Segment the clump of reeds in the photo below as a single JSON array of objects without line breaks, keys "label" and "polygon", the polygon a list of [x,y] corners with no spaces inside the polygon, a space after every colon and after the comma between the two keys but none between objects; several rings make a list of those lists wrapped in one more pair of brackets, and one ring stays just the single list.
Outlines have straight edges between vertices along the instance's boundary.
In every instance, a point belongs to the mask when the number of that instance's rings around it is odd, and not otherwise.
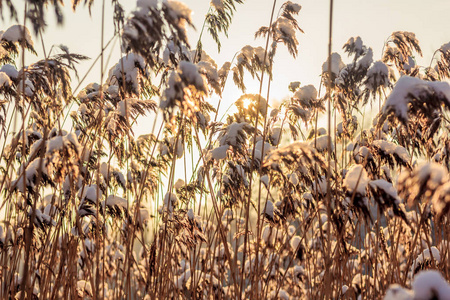
[{"label": "clump of reeds", "polygon": [[[278,47],[285,46],[293,57],[297,56],[300,5],[289,1],[273,8],[271,22],[257,31],[256,37],[266,38],[266,47],[240,46],[235,57],[220,68],[202,48],[201,38],[191,49],[186,26],[192,26],[191,11],[182,1],[137,1],[138,7],[126,20],[119,2],[115,0],[114,21],[124,54],[100,82],[73,89],[72,75],[86,58],[61,46],[60,52],[23,67],[23,56],[35,53],[32,35],[23,25],[14,25],[2,33],[0,43],[0,77],[2,144],[0,163],[1,206],[4,216],[0,225],[0,298],[33,299],[77,298],[89,299],[244,298],[297,299],[374,299],[386,295],[386,299],[448,299],[450,271],[448,238],[450,234],[449,133],[450,84],[442,80],[448,77],[449,51],[447,43],[435,52],[440,55],[434,66],[423,68],[416,65],[413,53],[423,54],[414,33],[395,31],[387,41],[381,61],[373,61],[373,51],[358,37],[352,37],[343,47],[348,59],[333,52],[323,65],[321,80],[326,92],[295,82],[288,85],[292,95],[276,107],[270,107],[270,81],[274,78],[273,67]],[[222,32],[226,34],[241,0],[213,0],[204,25],[220,49]],[[29,0],[26,17],[38,34],[44,29],[44,8]],[[209,101],[212,94],[235,104],[223,117]],[[146,113],[154,119],[147,134],[136,137],[132,131]],[[330,101],[334,122],[330,130],[318,127],[318,121],[327,110],[325,103]],[[246,73],[260,83],[260,93],[246,94]],[[245,94],[230,100],[224,85],[230,80]],[[381,109],[375,117],[360,113],[377,100]],[[184,178],[176,180],[177,164],[184,170]],[[366,127],[363,118],[374,117],[373,126]],[[59,2],[41,2],[59,9]],[[266,84],[268,95],[260,94]]]}]

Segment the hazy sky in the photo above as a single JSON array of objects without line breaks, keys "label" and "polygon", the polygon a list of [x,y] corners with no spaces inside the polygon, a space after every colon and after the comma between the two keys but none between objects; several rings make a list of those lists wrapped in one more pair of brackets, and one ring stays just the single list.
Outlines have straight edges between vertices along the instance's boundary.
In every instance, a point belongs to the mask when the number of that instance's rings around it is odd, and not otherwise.
[{"label": "hazy sky", "polygon": [[[428,65],[434,51],[443,44],[450,41],[450,30],[448,30],[448,17],[450,13],[450,1],[442,0],[429,1],[357,0],[335,1],[333,41],[333,50],[341,53],[342,45],[352,36],[360,36],[365,44],[373,48],[375,60],[380,58],[384,42],[392,31],[402,30],[414,32],[419,40],[425,57],[417,59],[419,64]],[[289,56],[282,45],[275,59],[274,72],[274,80],[271,91],[271,100],[275,99],[279,100],[288,95],[288,84],[292,81],[299,81],[303,84],[313,84],[317,87],[320,81],[321,66],[327,57],[329,1],[319,0],[306,0],[297,2],[303,6],[298,18],[299,24],[306,34],[298,34],[299,46],[299,54],[296,60]],[[65,14],[65,23],[62,28],[55,25],[53,12],[49,12],[47,18],[49,25],[44,36],[47,49],[53,44],[66,44],[73,53],[82,53],[94,59],[100,51],[101,0],[95,0],[91,17],[86,7],[80,6],[73,14],[70,2],[66,1]],[[223,37],[222,42],[223,47],[220,55],[208,32],[203,35],[204,48],[216,61],[219,66],[233,57],[234,53],[247,44],[254,46],[265,44],[262,39],[254,40],[254,33],[259,27],[268,25],[273,2],[266,0],[246,0],[244,5],[239,5],[229,32],[229,38]],[[197,31],[189,30],[190,44],[195,46],[210,0],[186,0],[185,3],[194,11],[193,18]],[[229,84],[224,96],[226,103],[233,103],[239,96],[239,92]],[[113,49],[109,66],[117,62],[120,55],[118,42]],[[83,85],[100,79],[100,71],[98,65]],[[109,39],[113,32],[112,21],[107,17],[105,40]],[[135,1],[121,1],[128,12],[135,8]],[[258,84],[254,82],[248,85],[248,93],[258,93]],[[90,61],[79,66],[80,74],[84,74],[90,65]],[[107,11],[105,16],[111,16],[110,0],[106,0]],[[42,47],[35,37],[37,52],[42,54]],[[13,23],[8,21],[0,23],[4,29]],[[27,63],[33,62],[36,58],[28,55]],[[277,1],[277,12],[283,1]],[[346,56],[342,55],[345,63]],[[109,55],[109,49],[105,52]]]},{"label": "hazy sky", "polygon": [[[398,30],[412,31],[418,36],[425,57],[417,62],[428,65],[432,54],[440,45],[450,41],[450,30],[448,30],[448,17],[450,13],[450,1],[442,0],[427,1],[357,0],[347,0],[345,1],[335,1],[333,45],[333,51],[341,51],[342,46],[350,37],[360,35],[366,45],[371,46],[374,51],[374,59],[380,58],[383,44],[391,32]],[[273,96],[277,99],[286,95],[289,82],[298,80],[305,84],[318,84],[321,66],[327,55],[329,1],[319,0],[297,1],[303,7],[298,17],[299,23],[305,34],[299,34],[299,54],[296,60],[288,56],[286,51],[279,51],[275,63],[273,90]],[[53,44],[66,44],[72,52],[84,54],[93,58],[99,53],[100,41],[101,0],[95,0],[91,17],[86,9],[80,5],[76,13],[72,13],[70,2],[66,1],[65,16],[65,24],[62,29],[54,25],[53,13],[49,12],[47,19],[49,24],[44,37],[47,47]],[[234,53],[246,45],[263,45],[263,39],[253,40],[254,32],[261,26],[268,25],[273,2],[266,0],[246,0],[244,5],[239,5],[230,29],[229,39],[222,38],[223,49],[219,55],[208,33],[203,35],[204,47],[217,62],[219,66],[224,62],[231,59]],[[209,0],[185,0],[184,2],[194,11],[193,18],[198,31],[190,31],[190,39],[192,46],[196,43],[204,18],[209,6]],[[107,40],[113,33],[112,23],[107,18],[106,35]],[[133,0],[122,1],[128,12],[136,6]],[[110,64],[117,62],[120,53],[117,43]],[[99,69],[89,77],[88,82],[99,81]],[[89,66],[89,62],[79,67],[82,74]],[[106,0],[108,10],[105,15],[111,15],[110,1]],[[36,41],[38,52],[42,53],[42,46]],[[12,22],[1,22],[4,29]],[[277,11],[283,2],[277,0]],[[249,92],[255,92],[250,86]]]}]

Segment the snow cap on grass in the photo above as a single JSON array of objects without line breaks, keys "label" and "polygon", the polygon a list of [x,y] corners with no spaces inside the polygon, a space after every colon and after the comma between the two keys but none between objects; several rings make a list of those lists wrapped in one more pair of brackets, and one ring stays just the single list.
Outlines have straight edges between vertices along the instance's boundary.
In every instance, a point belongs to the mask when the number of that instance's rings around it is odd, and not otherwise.
[{"label": "snow cap on grass", "polygon": [[221,11],[224,10],[225,6],[224,5],[223,0],[211,0],[211,1],[210,5],[216,9],[217,11]]},{"label": "snow cap on grass", "polygon": [[18,179],[11,182],[11,186],[17,188],[20,192],[25,193],[24,186],[29,187],[34,188],[35,184],[33,179],[36,177],[39,172],[39,167],[41,168],[40,170],[44,175],[48,176],[48,170],[45,166],[45,160],[41,162],[41,158],[36,158],[30,163],[28,165],[25,170],[25,176],[23,173],[24,167],[27,165],[24,163],[22,163],[19,169],[20,171],[18,172],[19,176]]},{"label": "snow cap on grass", "polygon": [[263,175],[265,176],[261,176],[260,181],[267,187],[269,187],[269,176],[267,175]]},{"label": "snow cap on grass", "polygon": [[189,84],[190,84],[194,85],[196,89],[200,91],[204,91],[206,93],[208,91],[204,76],[203,76],[199,72],[199,67],[194,64],[190,62],[186,61],[181,61],[179,65],[179,71],[183,79]]},{"label": "snow cap on grass", "polygon": [[293,236],[290,241],[290,245],[292,250],[296,252],[299,247],[301,240],[302,239],[298,236]]},{"label": "snow cap on grass", "polygon": [[348,191],[348,192],[352,193],[355,191],[361,195],[366,195],[366,189],[369,182],[369,179],[366,170],[360,165],[354,165],[348,171],[344,180],[344,187],[346,187]]},{"label": "snow cap on grass", "polygon": [[[336,54],[335,52],[331,54],[331,72],[337,77],[339,74],[340,70],[344,68],[346,66],[345,65],[342,61],[341,57],[337,52]],[[322,73],[327,73],[328,71],[328,67],[330,58],[329,58],[323,63],[322,68]]]},{"label": "snow cap on grass", "polygon": [[1,38],[3,40],[8,41],[12,43],[23,41],[23,38],[25,38],[25,42],[30,45],[32,46],[34,45],[31,36],[30,31],[25,27],[21,25],[14,25],[10,27],[9,27],[3,34]]},{"label": "snow cap on grass", "polygon": [[415,276],[413,281],[412,286],[414,293],[414,300],[426,300],[433,299],[446,300],[450,300],[450,286],[448,282],[444,279],[440,272],[433,270],[427,270],[419,273]]},{"label": "snow cap on grass", "polygon": [[67,147],[71,147],[78,153],[76,154],[81,154],[82,148],[82,147],[79,143],[76,134],[72,132],[67,134],[63,136],[56,136],[50,139],[46,142],[47,152],[47,154],[50,154],[56,151],[58,151],[62,150]]},{"label": "snow cap on grass", "polygon": [[114,85],[124,77],[127,83],[131,83],[134,91],[139,93],[139,80],[138,67],[146,72],[146,65],[143,58],[139,55],[134,53],[130,53],[125,56],[121,58],[119,62],[110,70],[109,77],[110,84]]},{"label": "snow cap on grass", "polygon": [[236,147],[240,144],[245,141],[246,133],[245,135],[244,128],[245,128],[249,126],[247,122],[237,123],[235,122],[227,126],[226,131],[223,135],[220,140],[220,146],[228,145]]},{"label": "snow cap on grass", "polygon": [[273,299],[288,300],[290,299],[290,295],[285,291],[286,290],[280,289],[277,294],[275,290],[270,292],[269,297],[269,299]]},{"label": "snow cap on grass", "polygon": [[18,78],[19,74],[18,70],[12,65],[10,64],[5,64],[0,68],[0,72],[2,72],[9,76],[9,78],[13,78],[14,79]]},{"label": "snow cap on grass", "polygon": [[[315,140],[314,138],[309,144],[311,147],[315,147],[319,152],[323,152],[328,150],[328,145],[330,138],[328,135],[320,135],[322,136],[318,136]],[[332,143],[331,143],[331,149],[333,152],[334,148],[334,144]]]},{"label": "snow cap on grass", "polygon": [[352,37],[345,43],[343,47],[346,50],[344,51],[349,53],[349,55],[356,52],[357,56],[358,56],[364,53],[364,47],[363,42],[360,36],[356,36],[358,37]]},{"label": "snow cap on grass", "polygon": [[[269,152],[275,148],[271,145],[272,144],[265,142],[264,145],[262,140],[260,140],[256,143],[255,148],[255,158],[259,160],[264,159]],[[264,152],[261,156],[261,154],[263,150],[263,144],[264,146]]]},{"label": "snow cap on grass", "polygon": [[77,288],[76,288],[78,296],[81,298],[83,298],[86,296],[93,296],[92,289],[90,282],[83,280],[79,280],[77,283]]},{"label": "snow cap on grass", "polygon": [[414,274],[415,269],[423,264],[424,262],[429,261],[433,258],[434,259],[436,264],[440,263],[441,259],[440,252],[435,246],[431,246],[431,252],[430,254],[430,249],[425,249],[414,261],[411,267],[412,273]]},{"label": "snow cap on grass", "polygon": [[[449,176],[447,170],[440,164],[432,162],[433,163],[424,163],[420,165],[411,172],[406,171],[401,173],[398,179],[398,187],[399,195],[406,198],[409,205],[412,206],[414,202],[418,200],[424,193],[426,199],[432,199],[432,197],[440,197],[442,192],[437,190],[442,187],[443,184],[449,181]],[[434,198],[434,203],[440,202],[438,198]],[[438,205],[438,208],[443,208]]]},{"label": "snow cap on grass", "polygon": [[25,96],[30,97],[32,97],[34,93],[35,89],[34,85],[32,81],[28,79],[25,79],[25,81],[21,80],[19,82],[17,85],[18,88],[19,86],[19,91],[20,93],[24,92]]},{"label": "snow cap on grass", "polygon": [[294,44],[298,45],[298,42],[295,36],[296,34],[296,29],[288,18],[282,17],[281,17],[277,19],[276,26],[277,24],[276,30],[279,36],[288,38],[292,40]]},{"label": "snow cap on grass", "polygon": [[380,86],[384,88],[388,87],[390,83],[389,78],[389,70],[387,65],[381,61],[376,61],[369,69],[367,72],[367,78],[365,82],[365,87],[369,90],[373,92],[377,90]]},{"label": "snow cap on grass", "polygon": [[394,143],[383,140],[375,140],[374,142],[373,140],[373,145],[385,153],[391,155],[395,155],[404,162],[408,162],[412,159],[411,158],[407,151],[404,147],[394,144]]},{"label": "snow cap on grass", "polygon": [[293,172],[295,173],[293,173],[289,175],[288,176],[290,182],[295,186],[297,186],[299,183],[299,179],[297,173]]},{"label": "snow cap on grass", "polygon": [[308,85],[301,87],[294,95],[294,99],[301,101],[299,102],[309,101],[317,99],[317,97],[318,93],[316,88],[312,85]]},{"label": "snow cap on grass", "polygon": [[436,163],[425,163],[421,165],[420,164],[419,169],[418,176],[420,181],[431,180],[434,184],[438,185],[448,180],[448,173],[445,168],[441,165]]},{"label": "snow cap on grass", "polygon": [[[270,137],[273,141],[274,146],[275,145],[279,145],[280,144],[280,140],[282,132],[282,131],[281,127],[275,126],[271,129],[270,136]],[[265,152],[266,154],[266,149],[272,148],[274,147],[267,147],[265,146]],[[262,145],[262,140],[257,142],[261,142]],[[269,143],[266,142],[265,145]],[[272,112],[274,111],[273,109]]]},{"label": "snow cap on grass", "polygon": [[139,218],[138,219],[140,225],[147,225],[149,220],[151,217],[149,208],[143,207],[141,206],[139,209],[138,214]]},{"label": "snow cap on grass", "polygon": [[[219,78],[219,76],[217,70],[217,66],[215,62],[209,56],[204,58],[206,59],[197,63],[197,66],[200,73],[206,75],[206,76],[210,81],[211,82],[218,82]],[[206,53],[205,56],[207,55]]]},{"label": "snow cap on grass", "polygon": [[383,108],[383,113],[393,111],[398,118],[403,122],[408,121],[408,104],[414,99],[420,98],[428,94],[433,94],[444,101],[447,106],[450,106],[450,87],[449,83],[436,81],[437,82],[422,80],[416,77],[402,76],[397,82],[392,91],[386,100],[386,102]]},{"label": "snow cap on grass", "polygon": [[267,200],[267,202],[265,210],[265,214],[271,218],[273,219],[274,217],[274,205],[272,201],[271,200]]},{"label": "snow cap on grass", "polygon": [[234,215],[233,210],[232,210],[228,208],[224,210],[222,217],[222,221],[231,222],[234,218],[233,213]]},{"label": "snow cap on grass", "polygon": [[223,145],[225,146],[221,146],[210,151],[211,158],[215,160],[220,160],[225,159],[227,154],[227,150],[229,149],[229,145]]},{"label": "snow cap on grass", "polygon": [[171,10],[169,12],[170,16],[174,18],[175,19],[185,19],[190,22],[191,22],[191,16],[192,12],[190,8],[187,5],[180,1],[172,0],[166,0],[165,2]]},{"label": "snow cap on grass", "polygon": [[418,86],[421,84],[421,80],[415,77],[403,76],[397,82],[394,88],[388,97],[385,104],[383,108],[383,112],[388,110],[393,110],[398,117],[403,120],[408,120],[407,110],[408,112],[408,104],[410,101],[410,95],[414,96],[417,91]]},{"label": "snow cap on grass", "polygon": [[443,44],[438,50],[444,53],[449,52],[450,52],[450,42]]},{"label": "snow cap on grass", "polygon": [[402,203],[401,202],[401,200],[398,195],[397,190],[393,187],[392,183],[389,182],[383,179],[377,179],[379,180],[374,180],[369,182],[369,184],[372,188],[381,190],[385,193],[387,194],[394,199],[395,199],[396,204]]},{"label": "snow cap on grass", "polygon": [[187,216],[189,220],[193,221],[195,219],[195,215],[193,210],[191,207],[187,212]]},{"label": "snow cap on grass", "polygon": [[183,287],[190,278],[191,276],[191,271],[192,270],[188,269],[178,277],[178,279],[175,283],[176,288],[180,290],[184,288]]},{"label": "snow cap on grass", "polygon": [[174,184],[173,187],[175,190],[178,190],[186,186],[186,184],[184,180],[179,178]]},{"label": "snow cap on grass", "polygon": [[125,209],[127,208],[127,204],[128,204],[127,200],[124,198],[113,195],[109,195],[107,198],[106,202],[106,206],[111,207],[117,206],[117,207]]},{"label": "snow cap on grass", "polygon": [[394,284],[390,285],[384,298],[384,300],[413,300],[414,298],[414,292],[405,288],[404,288],[397,284]]},{"label": "snow cap on grass", "polygon": [[436,212],[438,216],[442,216],[444,214],[449,211],[450,207],[450,181],[449,181],[440,186],[433,195],[432,200],[433,208],[435,212]]},{"label": "snow cap on grass", "polygon": [[302,6],[298,4],[291,1],[286,1],[284,4],[284,6],[290,10],[294,11],[295,13],[299,13],[300,9],[301,11]]},{"label": "snow cap on grass", "polygon": [[[95,184],[91,185],[88,185],[83,188],[80,189],[78,195],[78,197],[82,199],[83,202],[86,199],[91,202],[95,203],[99,200],[98,199],[102,197],[102,192],[100,188]],[[97,191],[99,192],[97,195]]]},{"label": "snow cap on grass", "polygon": [[173,212],[174,206],[176,206],[178,202],[178,198],[176,194],[169,192],[165,194],[164,201],[164,208],[168,210],[166,211]]},{"label": "snow cap on grass", "polygon": [[142,8],[157,8],[158,2],[158,0],[137,0],[137,7]]},{"label": "snow cap on grass", "polygon": [[373,61],[373,52],[372,48],[369,48],[366,54],[358,60],[357,64],[357,68],[366,69],[368,69],[372,63]]},{"label": "snow cap on grass", "polygon": [[327,181],[325,176],[321,176],[317,178],[316,179],[313,183],[312,188],[311,186],[311,190],[314,194],[316,192],[322,195],[326,195],[328,187],[327,185]]}]

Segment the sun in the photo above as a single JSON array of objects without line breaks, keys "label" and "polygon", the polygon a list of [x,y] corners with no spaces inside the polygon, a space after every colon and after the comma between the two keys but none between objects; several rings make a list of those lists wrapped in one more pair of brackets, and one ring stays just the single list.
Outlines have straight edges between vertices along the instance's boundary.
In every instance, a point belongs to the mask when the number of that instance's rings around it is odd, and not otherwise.
[{"label": "sun", "polygon": [[252,104],[252,100],[249,98],[245,98],[244,100],[243,98],[242,106],[245,110],[249,109],[250,105]]}]

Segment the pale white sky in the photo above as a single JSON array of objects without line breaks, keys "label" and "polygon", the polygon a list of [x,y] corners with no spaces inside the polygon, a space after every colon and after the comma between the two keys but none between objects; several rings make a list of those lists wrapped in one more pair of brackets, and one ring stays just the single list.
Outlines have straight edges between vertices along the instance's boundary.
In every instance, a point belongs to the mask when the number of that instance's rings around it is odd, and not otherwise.
[{"label": "pale white sky", "polygon": [[[418,64],[428,65],[433,52],[443,44],[450,41],[450,30],[448,30],[448,17],[450,13],[450,1],[444,0],[420,1],[394,0],[336,0],[334,6],[333,50],[341,53],[342,45],[352,36],[360,36],[365,44],[373,48],[375,60],[380,58],[384,42],[392,31],[402,30],[414,32],[419,40],[425,58],[418,58]],[[298,34],[299,46],[299,54],[296,60],[289,56],[283,45],[279,48],[274,67],[274,79],[271,90],[271,100],[279,100],[289,95],[288,86],[290,81],[299,81],[303,84],[313,84],[318,87],[320,80],[321,66],[327,56],[329,5],[329,1],[321,0],[302,0],[297,2],[303,6],[298,18],[299,24],[306,34]],[[62,28],[55,25],[53,11],[48,12],[47,20],[49,24],[44,36],[47,50],[52,44],[65,44],[72,52],[87,55],[93,59],[100,53],[101,7],[102,0],[96,0],[90,17],[87,8],[80,6],[74,14],[71,9],[71,2],[66,0],[65,15],[65,24]],[[229,33],[229,38],[223,37],[221,53],[217,53],[216,45],[206,31],[202,38],[204,49],[215,59],[219,67],[226,61],[231,60],[235,52],[248,44],[253,46],[264,45],[263,39],[254,40],[254,33],[259,27],[268,25],[273,1],[265,0],[246,0],[243,5],[238,5]],[[184,2],[194,11],[193,18],[197,31],[189,30],[190,46],[195,46],[206,13],[209,7],[209,0],[185,0]],[[113,28],[110,18],[112,11],[110,0],[106,0],[106,41],[112,36]],[[232,103],[241,95],[230,83],[224,93],[224,103]],[[98,64],[83,85],[100,80],[100,69]],[[115,64],[120,57],[119,44],[115,43],[109,65]],[[135,8],[135,0],[121,1],[128,13]],[[257,93],[259,85],[255,82],[248,82],[248,93]],[[79,65],[79,72],[82,76],[91,64],[92,60]],[[42,46],[35,37],[36,49],[42,58]],[[0,22],[2,28],[5,29],[12,24],[6,17],[5,22]],[[37,59],[28,55],[27,64]],[[277,12],[283,2],[277,0]],[[345,63],[347,57],[342,55]],[[109,49],[105,52],[109,55]]]},{"label": "pale white sky", "polygon": [[[444,0],[418,1],[398,0],[339,0],[335,2],[334,23],[333,50],[340,52],[342,45],[352,36],[361,36],[365,44],[373,48],[375,59],[380,57],[383,43],[390,33],[397,30],[404,30],[416,33],[424,53],[424,60],[419,59],[419,63],[428,64],[434,50],[444,43],[450,41],[450,30],[448,30],[448,17],[450,13],[450,1]],[[321,0],[302,0],[297,2],[303,6],[298,18],[300,26],[306,33],[299,35],[299,55],[296,61],[288,56],[286,51],[280,51],[275,61],[273,97],[281,97],[287,94],[287,87],[290,81],[298,80],[305,84],[318,84],[321,66],[327,55],[329,1]],[[91,17],[87,9],[80,5],[75,14],[71,9],[71,2],[66,0],[64,28],[59,28],[55,24],[52,10],[48,13],[47,20],[49,24],[44,37],[47,47],[53,44],[66,44],[72,52],[84,54],[93,58],[99,53],[100,43],[101,0],[95,0]],[[207,33],[203,37],[204,48],[217,62],[219,66],[224,62],[231,59],[234,53],[246,45],[263,45],[263,39],[253,40],[254,32],[261,26],[268,24],[273,2],[268,0],[246,0],[243,5],[239,5],[229,32],[229,39],[223,38],[222,42],[223,46],[221,53],[217,54],[215,45]],[[210,0],[185,0],[184,2],[194,11],[193,18],[198,32],[190,31],[190,44],[195,46]],[[112,22],[107,18],[106,39],[113,35]],[[133,0],[122,1],[128,12],[136,6]],[[116,63],[120,55],[117,43],[110,64]],[[86,82],[98,81],[99,69]],[[5,29],[12,24],[7,18],[0,25]],[[81,75],[89,66],[89,62],[79,67]],[[110,1],[106,0],[107,16],[111,15]],[[42,48],[39,42],[35,39],[37,51],[41,54]],[[277,1],[278,9],[284,1]]]}]

